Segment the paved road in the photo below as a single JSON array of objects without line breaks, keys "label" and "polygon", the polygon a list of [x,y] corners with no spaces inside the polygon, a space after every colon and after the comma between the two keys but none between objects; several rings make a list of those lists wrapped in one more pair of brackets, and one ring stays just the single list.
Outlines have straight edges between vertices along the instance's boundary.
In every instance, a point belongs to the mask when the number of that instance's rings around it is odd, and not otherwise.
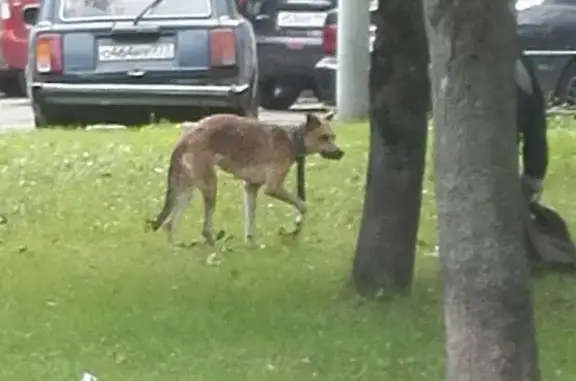
[{"label": "paved road", "polygon": [[25,130],[33,128],[33,119],[29,103],[27,99],[0,99],[0,130]]},{"label": "paved road", "polygon": [[[25,131],[33,128],[33,119],[30,105],[27,99],[0,99],[0,131]],[[303,99],[290,111],[277,112],[262,110],[260,115],[262,119],[272,123],[285,124],[300,123],[303,119],[303,110],[317,110],[321,108],[319,104],[307,99]]]}]

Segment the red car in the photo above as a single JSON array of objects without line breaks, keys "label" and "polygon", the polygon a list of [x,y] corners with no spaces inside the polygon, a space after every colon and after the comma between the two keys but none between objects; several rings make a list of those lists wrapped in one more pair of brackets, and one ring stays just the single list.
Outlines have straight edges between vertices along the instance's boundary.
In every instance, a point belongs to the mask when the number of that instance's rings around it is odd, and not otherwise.
[{"label": "red car", "polygon": [[7,96],[12,97],[25,96],[25,91],[24,70],[26,65],[27,57],[28,31],[29,27],[23,23],[23,10],[29,6],[38,6],[39,0],[0,0],[0,91]]}]

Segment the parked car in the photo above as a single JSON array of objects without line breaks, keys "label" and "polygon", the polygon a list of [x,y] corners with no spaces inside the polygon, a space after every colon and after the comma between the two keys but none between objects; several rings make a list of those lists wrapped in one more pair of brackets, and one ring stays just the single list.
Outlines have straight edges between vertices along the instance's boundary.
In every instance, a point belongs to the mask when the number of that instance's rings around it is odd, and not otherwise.
[{"label": "parked car", "polygon": [[296,102],[302,91],[312,90],[317,97],[314,78],[314,65],[322,56],[322,31],[327,11],[331,9],[337,4],[337,0],[240,0],[243,14],[253,23],[257,39],[260,82],[259,87],[260,103],[264,108],[280,110],[288,109]]},{"label": "parked car", "polygon": [[[316,64],[314,70],[315,81],[319,100],[327,105],[334,106],[336,102],[336,80],[338,64],[336,53],[337,41],[337,32],[338,10],[335,8],[328,12],[323,29],[322,48],[324,55]],[[374,41],[378,22],[377,5],[374,1],[370,7],[370,15],[371,19],[369,48],[371,51]]]},{"label": "parked car", "polygon": [[30,6],[36,6],[39,0],[0,0],[0,91],[9,97],[18,97],[25,95],[24,69],[26,64],[27,53],[28,33],[29,26],[24,23],[22,18],[22,14],[25,9]]},{"label": "parked car", "polygon": [[535,65],[539,82],[551,103],[567,103],[573,106],[576,105],[576,0],[521,0],[517,2],[518,16],[517,22],[518,26],[517,32],[519,43],[525,54],[531,57]]},{"label": "parked car", "polygon": [[44,0],[40,8],[24,10],[24,18],[27,23],[36,25],[31,29],[27,76],[27,84],[37,128],[55,125],[83,125],[93,123],[119,123],[131,125],[148,123],[152,113],[157,118],[178,121],[196,119],[212,112],[231,112],[243,115],[257,116],[257,83],[258,73],[255,36],[252,25],[237,12],[234,0],[132,0],[128,2],[104,0],[88,4],[83,0]]},{"label": "parked car", "polygon": [[[548,100],[553,103],[567,103],[571,105],[576,105],[576,0],[519,0],[517,4],[518,16],[518,27],[517,32],[519,44],[524,53],[532,59],[535,65],[537,78]],[[320,101],[330,105],[334,105],[336,96],[336,72],[337,68],[336,49],[336,34],[338,14],[337,8],[329,12],[324,26],[323,41],[324,57],[315,65],[315,77],[320,96]],[[372,33],[375,32],[377,16],[373,7],[372,14]]]}]

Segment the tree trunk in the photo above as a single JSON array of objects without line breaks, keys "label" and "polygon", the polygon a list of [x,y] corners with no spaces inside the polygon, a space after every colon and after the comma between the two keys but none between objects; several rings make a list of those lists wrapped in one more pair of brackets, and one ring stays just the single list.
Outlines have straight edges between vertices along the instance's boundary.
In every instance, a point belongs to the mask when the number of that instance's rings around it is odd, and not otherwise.
[{"label": "tree trunk", "polygon": [[427,111],[429,104],[428,51],[421,0],[380,0],[378,11],[380,17],[371,61],[370,82],[371,109],[370,114],[370,148],[363,213],[352,274],[355,287],[361,295],[370,296],[393,292],[408,292],[412,283],[417,234],[420,214],[422,183],[425,161],[427,129]]},{"label": "tree trunk", "polygon": [[524,245],[523,208],[518,175],[518,158],[515,121],[515,100],[514,63],[518,53],[515,44],[515,18],[511,2],[501,1],[469,0],[462,2],[443,0],[424,0],[432,62],[432,79],[435,132],[435,167],[439,222],[439,247],[444,276],[444,291],[447,359],[446,379],[450,381],[514,381],[539,380],[539,374],[529,275]]}]

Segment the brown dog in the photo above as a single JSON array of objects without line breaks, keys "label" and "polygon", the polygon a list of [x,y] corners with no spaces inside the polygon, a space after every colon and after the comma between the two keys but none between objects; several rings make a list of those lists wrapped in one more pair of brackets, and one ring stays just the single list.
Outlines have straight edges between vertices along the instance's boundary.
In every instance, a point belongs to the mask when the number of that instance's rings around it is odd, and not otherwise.
[{"label": "brown dog", "polygon": [[262,186],[265,194],[292,205],[298,211],[295,230],[289,234],[296,235],[300,232],[307,209],[305,203],[286,189],[283,184],[292,164],[298,155],[320,154],[324,158],[338,160],[345,154],[335,143],[335,136],[329,123],[334,113],[321,117],[308,113],[306,117],[306,122],[300,126],[288,128],[230,114],[216,114],[200,120],[196,126],[188,126],[172,152],[168,174],[164,207],[155,220],[150,222],[152,229],[156,230],[162,227],[168,232],[169,239],[172,244],[175,228],[190,200],[194,188],[200,189],[204,202],[204,222],[202,234],[208,244],[213,245],[213,216],[216,204],[217,186],[216,165],[236,178],[244,181],[245,239],[249,242],[253,240],[257,193]]}]

